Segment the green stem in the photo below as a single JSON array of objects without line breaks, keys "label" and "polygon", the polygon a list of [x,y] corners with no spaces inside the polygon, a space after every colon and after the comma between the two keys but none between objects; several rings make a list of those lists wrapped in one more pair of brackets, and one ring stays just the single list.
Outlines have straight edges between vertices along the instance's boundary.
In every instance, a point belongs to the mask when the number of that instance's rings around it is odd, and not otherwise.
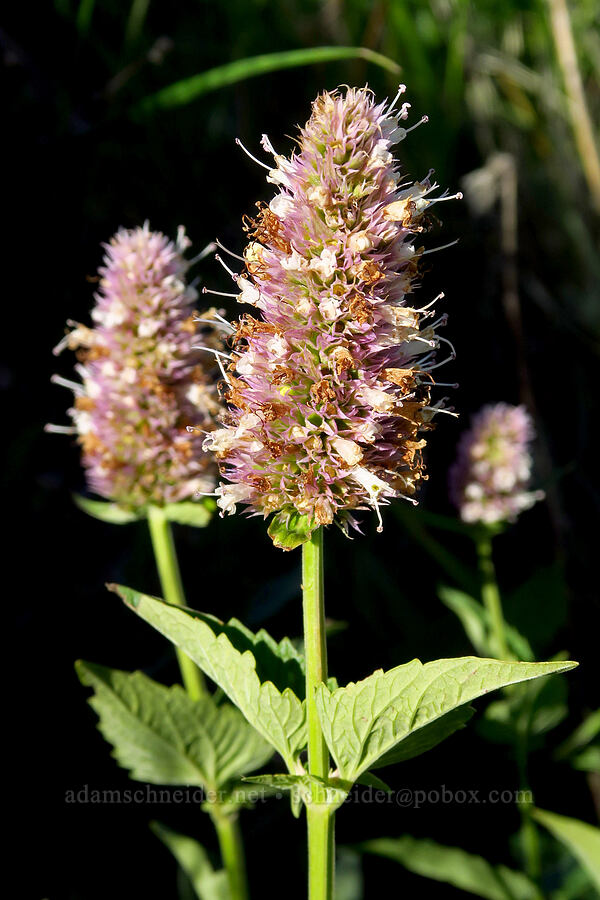
[{"label": "green stem", "polygon": [[[323,531],[320,527],[303,546],[302,574],[305,654],[306,662],[306,693],[308,732],[308,773],[326,780],[329,775],[329,752],[321,730],[315,699],[316,686],[327,681],[327,654],[324,611],[323,550]],[[307,810],[309,874],[309,900],[332,900],[334,879],[334,813],[328,804],[327,791],[317,784],[312,784]]]},{"label": "green stem", "polygon": [[[148,521],[156,563],[162,588],[164,599],[171,604],[184,607],[186,604],[170,521],[160,507],[148,506]],[[206,687],[202,673],[191,659],[177,647],[175,647],[184,686],[192,699],[197,700],[206,694]]]},{"label": "green stem", "polygon": [[227,874],[231,900],[249,900],[249,894],[246,876],[244,850],[238,815],[224,815],[216,811],[211,815],[218,837],[222,862]]},{"label": "green stem", "polygon": [[509,659],[510,657],[505,635],[505,626],[500,595],[497,583],[492,553],[492,539],[489,533],[482,530],[476,539],[481,581],[481,594],[483,603],[489,614],[491,623],[495,655],[500,659]]}]

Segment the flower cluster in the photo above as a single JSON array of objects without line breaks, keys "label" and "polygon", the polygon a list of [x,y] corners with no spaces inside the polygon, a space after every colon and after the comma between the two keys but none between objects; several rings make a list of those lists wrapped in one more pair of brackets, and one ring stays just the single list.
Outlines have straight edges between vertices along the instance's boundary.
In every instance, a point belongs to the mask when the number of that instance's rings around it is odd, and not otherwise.
[{"label": "flower cluster", "polygon": [[71,330],[54,350],[56,354],[66,347],[77,352],[80,384],[55,376],[53,380],[72,389],[76,399],[70,413],[74,427],[48,426],[48,430],[77,432],[90,490],[130,508],[176,502],[213,489],[215,473],[212,458],[202,450],[203,431],[210,430],[219,411],[214,370],[214,357],[195,347],[200,336],[214,348],[217,344],[212,327],[199,324],[194,315],[195,290],[184,282],[189,263],[182,255],[190,243],[181,228],[175,244],[159,232],[151,232],[147,223],[143,228],[119,231],[105,247],[104,265],[99,269],[99,290],[92,313],[93,329],[70,321]]},{"label": "flower cluster", "polygon": [[406,183],[390,151],[408,132],[400,124],[408,115],[409,104],[394,107],[405,86],[391,104],[376,104],[368,88],[322,94],[314,103],[310,119],[299,135],[299,149],[288,158],[276,154],[266,134],[261,146],[275,157],[267,179],[279,189],[268,205],[258,204],[258,215],[243,221],[250,240],[244,251],[245,273],[232,275],[241,290],[240,300],[256,308],[257,315],[244,314],[235,325],[226,399],[229,406],[223,428],[213,431],[204,446],[216,454],[225,481],[216,489],[222,513],[232,513],[239,501],[257,515],[277,514],[272,523],[283,530],[301,519],[305,537],[316,527],[336,521],[344,530],[357,524],[350,511],[378,506],[396,497],[412,498],[423,475],[423,437],[443,402],[431,403],[437,337],[435,328],[445,322],[445,316],[432,322],[432,302],[424,309],[413,308],[406,299],[418,283],[418,264],[426,251],[414,243],[427,224],[422,214],[437,200],[429,196],[436,186],[427,178],[421,182]]},{"label": "flower cluster", "polygon": [[450,495],[464,522],[490,524],[512,521],[523,511],[543,497],[543,492],[528,490],[531,476],[532,462],[529,444],[535,436],[532,421],[525,407],[500,403],[483,407],[473,418],[470,429],[464,433],[459,443],[457,459],[451,469],[449,479]]}]

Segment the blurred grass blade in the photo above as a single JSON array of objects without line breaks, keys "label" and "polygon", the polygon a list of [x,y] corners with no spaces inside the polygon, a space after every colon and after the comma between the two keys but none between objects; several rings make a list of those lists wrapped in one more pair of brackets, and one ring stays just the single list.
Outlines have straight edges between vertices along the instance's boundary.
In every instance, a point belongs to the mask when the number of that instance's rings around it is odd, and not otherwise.
[{"label": "blurred grass blade", "polygon": [[379,66],[395,74],[400,73],[400,66],[391,59],[367,48],[326,46],[320,47],[272,53],[237,60],[176,82],[145,98],[132,109],[133,116],[147,113],[153,110],[172,108],[188,104],[204,94],[234,83],[274,71],[301,66],[346,59],[361,59]]},{"label": "blurred grass blade", "polygon": [[90,30],[95,4],[95,0],[80,0],[80,2],[76,17],[76,27],[78,32],[81,37],[86,37]]},{"label": "blurred grass blade", "polygon": [[592,878],[596,887],[600,889],[600,829],[582,821],[536,808],[532,814],[534,819],[550,831],[552,835],[569,849]]},{"label": "blurred grass blade", "polygon": [[137,41],[144,26],[149,6],[150,0],[132,0],[130,11],[125,30],[124,44],[126,49],[131,47]]}]

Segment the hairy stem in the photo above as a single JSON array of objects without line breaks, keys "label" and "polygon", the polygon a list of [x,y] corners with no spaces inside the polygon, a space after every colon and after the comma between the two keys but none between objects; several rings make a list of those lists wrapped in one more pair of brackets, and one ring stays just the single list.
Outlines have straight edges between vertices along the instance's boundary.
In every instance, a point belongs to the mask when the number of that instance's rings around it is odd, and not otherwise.
[{"label": "hairy stem", "polygon": [[[306,658],[306,693],[308,728],[308,772],[325,780],[329,774],[329,752],[322,733],[315,702],[315,688],[327,679],[327,655],[324,614],[323,553],[323,531],[320,527],[303,546],[302,574],[305,654]],[[326,788],[313,783],[307,805],[308,848],[309,866],[309,900],[332,900],[334,879],[334,813],[328,802]]]},{"label": "hairy stem", "polygon": [[[186,603],[181,578],[172,532],[171,524],[160,507],[148,506],[148,521],[156,563],[165,600],[174,605],[185,607]],[[177,655],[183,683],[190,697],[195,701],[206,694],[206,687],[202,673],[191,659],[179,648],[175,648]]]}]

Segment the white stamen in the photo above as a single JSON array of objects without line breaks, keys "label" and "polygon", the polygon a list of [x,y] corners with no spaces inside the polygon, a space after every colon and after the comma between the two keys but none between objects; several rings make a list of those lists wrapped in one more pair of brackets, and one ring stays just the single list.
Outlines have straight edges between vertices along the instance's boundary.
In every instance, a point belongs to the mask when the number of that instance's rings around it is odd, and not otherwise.
[{"label": "white stamen", "polygon": [[443,250],[453,246],[458,243],[458,239],[457,239],[445,245],[423,251],[421,255],[423,256],[425,255]]},{"label": "white stamen", "polygon": [[233,356],[231,355],[215,349],[201,345],[193,345],[191,349],[205,350],[206,351],[214,354],[218,357],[222,357],[226,359],[233,360]]},{"label": "white stamen", "polygon": [[400,84],[397,93],[389,107],[389,113],[393,113],[392,112],[400,96],[405,93],[407,88],[405,84]]},{"label": "white stamen", "polygon": [[85,391],[83,385],[67,379],[55,374],[51,376],[50,382],[65,387],[78,396],[84,395]]},{"label": "white stamen", "polygon": [[436,303],[439,300],[443,299],[445,296],[445,292],[440,292],[436,297],[427,304],[415,312],[423,313]]},{"label": "white stamen", "polygon": [[212,253],[216,248],[216,244],[213,242],[208,243],[204,249],[198,253],[198,254],[187,262],[190,267]]},{"label": "white stamen", "polygon": [[410,127],[406,129],[405,130],[406,135],[407,134],[419,127],[419,126],[423,124],[428,123],[429,119],[428,115],[424,115],[417,123]]},{"label": "white stamen", "polygon": [[232,271],[218,254],[215,254],[215,258],[223,267],[230,275],[235,282],[239,276]]},{"label": "white stamen", "polygon": [[[214,319],[204,318],[195,316],[194,319],[195,322],[204,323],[211,325],[216,328],[216,327],[220,327],[233,333],[235,330],[231,324],[216,314]],[[228,296],[233,296],[237,297],[237,295],[225,295]],[[215,323],[215,319],[219,320]]]},{"label": "white stamen", "polygon": [[220,242],[219,239],[215,239],[215,244],[231,256],[245,263],[244,257],[237,254],[231,251]]},{"label": "white stamen", "polygon": [[270,171],[272,170],[272,167],[264,163],[251,154],[245,147],[239,138],[236,138],[235,141],[237,145],[241,147],[241,149],[245,152],[247,156],[260,166]]},{"label": "white stamen", "polygon": [[203,287],[201,292],[204,294],[210,294],[223,297],[236,299],[240,295],[236,294],[217,291]]},{"label": "white stamen", "polygon": [[64,434],[72,435],[77,433],[77,429],[73,426],[63,426],[51,424],[46,424],[44,427],[44,431],[49,433]]},{"label": "white stamen", "polygon": [[441,336],[437,336],[437,340],[441,342],[443,342],[449,345],[451,349],[453,356],[453,358],[456,358],[456,352],[454,347],[452,343],[446,338]]}]

